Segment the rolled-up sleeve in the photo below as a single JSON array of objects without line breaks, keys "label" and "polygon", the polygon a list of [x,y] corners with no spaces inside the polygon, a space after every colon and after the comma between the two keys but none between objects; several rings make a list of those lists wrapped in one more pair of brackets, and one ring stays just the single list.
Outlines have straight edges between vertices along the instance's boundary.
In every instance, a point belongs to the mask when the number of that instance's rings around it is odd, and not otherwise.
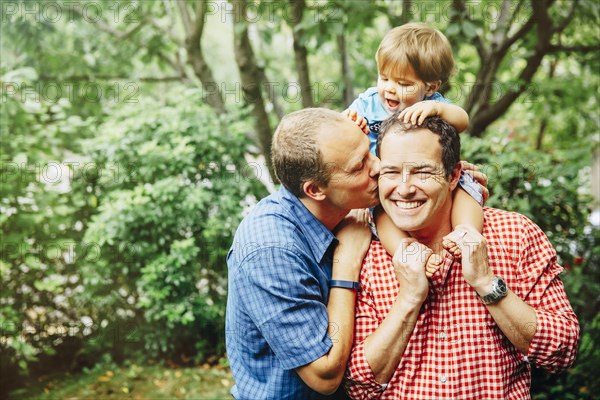
[{"label": "rolled-up sleeve", "polygon": [[360,278],[361,290],[358,295],[355,316],[355,334],[353,347],[345,376],[344,387],[349,396],[354,399],[376,399],[380,397],[386,387],[376,381],[371,368],[366,359],[364,344],[365,339],[376,330],[380,323],[374,304],[373,293],[371,287],[370,276],[371,264],[368,257],[366,257],[361,271]]},{"label": "rolled-up sleeve", "polygon": [[259,328],[284,370],[290,370],[308,364],[328,353],[332,346],[332,341],[328,333],[328,319],[327,310],[317,278],[311,272],[306,261],[289,249],[268,246],[255,252],[244,261],[240,276],[240,283],[237,287],[240,298],[245,299],[244,304],[248,314]]},{"label": "rolled-up sleeve", "polygon": [[535,333],[529,347],[527,358],[534,364],[552,373],[560,372],[572,365],[575,359],[579,342],[579,323],[567,297],[564,287],[559,275],[564,269],[557,264],[556,253],[545,235],[538,226],[526,218],[524,218],[522,247],[520,251],[520,292],[526,302],[535,309],[537,319]]}]

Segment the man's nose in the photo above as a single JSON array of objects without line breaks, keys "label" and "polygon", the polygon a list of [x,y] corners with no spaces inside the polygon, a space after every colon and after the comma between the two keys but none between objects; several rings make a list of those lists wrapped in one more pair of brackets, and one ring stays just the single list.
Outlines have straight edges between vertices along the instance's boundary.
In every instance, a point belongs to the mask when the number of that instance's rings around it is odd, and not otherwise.
[{"label": "man's nose", "polygon": [[372,154],[370,154],[370,163],[371,161],[370,176],[376,179],[379,175],[380,171],[380,161],[378,157]]},{"label": "man's nose", "polygon": [[409,197],[413,196],[416,192],[416,188],[412,182],[411,175],[407,174],[402,174],[401,177],[397,183],[396,191],[400,196],[405,197]]}]

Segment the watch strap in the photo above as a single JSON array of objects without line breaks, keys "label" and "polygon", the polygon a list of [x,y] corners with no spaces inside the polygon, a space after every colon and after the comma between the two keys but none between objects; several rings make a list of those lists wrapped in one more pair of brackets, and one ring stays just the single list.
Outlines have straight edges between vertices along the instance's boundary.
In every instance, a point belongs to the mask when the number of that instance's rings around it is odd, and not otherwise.
[{"label": "watch strap", "polygon": [[331,288],[335,287],[342,288],[357,290],[360,290],[360,283],[355,281],[339,280],[330,280],[329,283],[329,287]]},{"label": "watch strap", "polygon": [[479,296],[482,302],[487,305],[493,304],[497,302],[503,298],[507,295],[507,288],[506,284],[503,279],[499,277],[495,277],[492,283],[492,288],[491,292],[483,296]]}]

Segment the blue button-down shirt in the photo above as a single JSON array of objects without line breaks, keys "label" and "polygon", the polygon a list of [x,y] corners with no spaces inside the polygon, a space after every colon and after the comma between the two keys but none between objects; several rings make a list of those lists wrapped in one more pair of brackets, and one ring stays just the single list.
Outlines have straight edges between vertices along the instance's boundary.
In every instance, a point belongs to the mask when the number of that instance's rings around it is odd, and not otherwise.
[{"label": "blue button-down shirt", "polygon": [[328,319],[326,306],[329,294],[328,281],[331,277],[333,243],[338,243],[334,236],[321,222],[317,220],[295,196],[282,187],[279,191],[261,200],[239,226],[227,258],[229,271],[228,294],[226,317],[226,339],[227,351],[235,383],[230,393],[237,399],[314,399],[323,397],[308,387],[293,369],[312,362],[329,352],[333,342],[328,334]]}]

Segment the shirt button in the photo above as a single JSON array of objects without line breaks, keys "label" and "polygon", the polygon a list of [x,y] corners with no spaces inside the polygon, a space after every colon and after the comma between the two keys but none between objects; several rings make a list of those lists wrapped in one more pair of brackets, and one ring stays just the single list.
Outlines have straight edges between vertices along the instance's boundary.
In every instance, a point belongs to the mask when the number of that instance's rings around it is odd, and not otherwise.
[{"label": "shirt button", "polygon": [[445,383],[447,380],[445,376],[446,375],[441,375],[440,377],[440,381],[441,383]]},{"label": "shirt button", "polygon": [[444,332],[443,332],[439,334],[439,338],[442,340],[444,340],[448,338],[447,334]]}]

